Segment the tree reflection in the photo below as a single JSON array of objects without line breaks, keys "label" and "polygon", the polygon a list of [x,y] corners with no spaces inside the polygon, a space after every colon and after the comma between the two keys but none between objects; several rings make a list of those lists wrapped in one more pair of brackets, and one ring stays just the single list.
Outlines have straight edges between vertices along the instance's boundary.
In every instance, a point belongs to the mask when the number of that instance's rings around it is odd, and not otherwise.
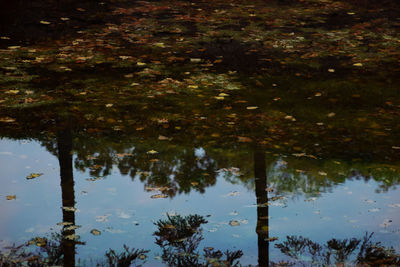
[{"label": "tree reflection", "polygon": [[157,221],[155,224],[159,229],[153,233],[156,237],[156,244],[162,248],[162,261],[171,266],[175,266],[179,267],[190,266],[196,267],[205,266],[240,266],[238,261],[242,256],[243,254],[241,250],[231,251],[227,250],[224,253],[211,247],[205,247],[202,255],[199,251],[198,248],[203,238],[201,225],[207,223],[204,217],[196,214],[183,217],[180,215],[167,215],[167,219]]},{"label": "tree reflection", "polygon": [[274,245],[284,254],[296,261],[292,263],[287,263],[287,265],[296,264],[301,264],[305,265],[310,264],[314,266],[324,266],[337,265],[342,266],[345,264],[354,264],[364,266],[384,266],[388,265],[393,266],[399,266],[400,262],[400,255],[392,248],[382,246],[380,242],[373,242],[372,239],[373,233],[371,234],[366,233],[362,239],[353,238],[340,240],[341,239],[330,239],[326,244],[322,245],[302,236],[288,236],[284,242]]},{"label": "tree reflection", "polygon": [[73,149],[71,129],[67,127],[63,130],[58,132],[57,136],[58,156],[60,168],[62,199],[63,225],[61,245],[64,257],[64,264],[71,267],[75,266],[75,255],[76,253],[75,248],[76,238],[75,231],[76,227],[75,222],[75,199],[74,184],[72,160],[72,147]]},{"label": "tree reflection", "polygon": [[254,150],[254,168],[255,186],[255,190],[257,202],[257,223],[256,230],[258,238],[258,262],[259,266],[268,266],[269,258],[269,214],[268,201],[267,182],[266,163],[265,152],[261,150]]}]

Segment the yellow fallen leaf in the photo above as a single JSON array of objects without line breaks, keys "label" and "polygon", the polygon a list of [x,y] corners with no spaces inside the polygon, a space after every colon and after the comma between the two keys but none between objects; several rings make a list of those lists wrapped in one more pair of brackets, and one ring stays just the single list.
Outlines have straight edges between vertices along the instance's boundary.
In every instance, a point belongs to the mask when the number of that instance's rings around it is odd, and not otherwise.
[{"label": "yellow fallen leaf", "polygon": [[59,18],[63,21],[68,21],[69,19],[70,18],[64,17]]},{"label": "yellow fallen leaf", "polygon": [[104,105],[108,108],[113,106],[113,104],[109,103],[111,104],[109,104]]},{"label": "yellow fallen leaf", "polygon": [[6,198],[8,200],[12,200],[16,199],[16,195],[7,195]]},{"label": "yellow fallen leaf", "polygon": [[229,223],[230,226],[239,226],[240,224],[240,222],[236,220],[231,220]]},{"label": "yellow fallen leaf", "polygon": [[164,194],[155,194],[157,195],[152,195],[151,198],[153,199],[164,198],[168,198],[168,196]]},{"label": "yellow fallen leaf", "polygon": [[12,49],[11,50],[20,48],[22,46],[9,46],[8,49]]},{"label": "yellow fallen leaf", "polygon": [[0,118],[0,122],[11,123],[17,121],[13,118],[7,117],[3,117],[5,118]]},{"label": "yellow fallen leaf", "polygon": [[137,62],[137,65],[140,66],[144,66],[147,64],[143,62]]},{"label": "yellow fallen leaf", "polygon": [[334,117],[336,114],[333,112],[330,113],[326,116],[330,117]]},{"label": "yellow fallen leaf", "polygon": [[353,66],[355,66],[360,67],[364,65],[361,63],[354,63]]},{"label": "yellow fallen leaf", "polygon": [[249,106],[245,108],[248,110],[254,110],[259,108],[256,106]]},{"label": "yellow fallen leaf", "polygon": [[199,88],[198,87],[197,85],[189,85],[188,88],[195,89]]},{"label": "yellow fallen leaf", "polygon": [[61,208],[63,209],[63,210],[71,212],[75,212],[77,209],[74,207],[65,206]]},{"label": "yellow fallen leaf", "polygon": [[251,139],[252,138],[241,136],[236,137],[238,138],[238,142],[246,143],[254,141]]},{"label": "yellow fallen leaf", "polygon": [[92,229],[90,232],[91,234],[96,236],[101,235],[101,231],[100,231],[96,229]]},{"label": "yellow fallen leaf", "polygon": [[42,24],[47,25],[51,24],[51,23],[47,21],[43,21],[43,20],[39,22]]},{"label": "yellow fallen leaf", "polygon": [[21,91],[14,89],[16,90],[9,90],[4,93],[8,94],[17,94]]},{"label": "yellow fallen leaf", "polygon": [[328,69],[328,72],[332,72],[331,73],[335,72],[335,69]]},{"label": "yellow fallen leaf", "polygon": [[43,175],[43,173],[32,173],[25,178],[27,179],[33,179],[39,177]]},{"label": "yellow fallen leaf", "polygon": [[230,95],[225,93],[221,93],[217,96],[221,97],[225,97]]},{"label": "yellow fallen leaf", "polygon": [[162,48],[166,48],[165,47],[164,43],[154,43],[154,46]]},{"label": "yellow fallen leaf", "polygon": [[295,120],[295,118],[293,116],[289,115],[288,115],[284,117],[286,120]]},{"label": "yellow fallen leaf", "polygon": [[168,140],[168,137],[161,135],[159,135],[158,138],[158,140]]},{"label": "yellow fallen leaf", "polygon": [[158,153],[158,152],[152,149],[153,150],[151,150],[146,153],[150,154],[154,154]]}]

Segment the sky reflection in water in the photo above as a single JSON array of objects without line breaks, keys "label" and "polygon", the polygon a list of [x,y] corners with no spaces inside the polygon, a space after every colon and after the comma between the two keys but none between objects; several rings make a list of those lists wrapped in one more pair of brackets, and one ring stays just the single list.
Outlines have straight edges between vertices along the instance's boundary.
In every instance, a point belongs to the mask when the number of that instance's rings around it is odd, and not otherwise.
[{"label": "sky reflection in water", "polygon": [[[152,189],[139,180],[139,175],[132,180],[129,176],[122,176],[117,168],[113,167],[110,175],[94,181],[88,172],[74,170],[75,192],[75,223],[80,226],[75,232],[86,245],[77,245],[77,258],[99,260],[109,248],[121,250],[123,244],[136,248],[150,250],[146,264],[161,264],[161,250],[155,243],[154,233],[156,229],[154,222],[166,218],[167,213],[171,215],[178,214],[183,215],[198,214],[204,216],[209,223],[202,225],[204,239],[198,248],[211,247],[222,250],[242,250],[244,254],[240,260],[241,264],[256,264],[258,260],[257,249],[257,205],[254,179],[240,177],[240,170],[250,166],[229,166],[234,168],[219,168],[215,185],[206,187],[204,193],[195,192],[195,183],[190,193],[177,194],[170,198],[150,198],[158,192],[144,189]],[[270,192],[269,211],[269,237],[278,237],[271,244],[282,242],[288,235],[303,236],[322,244],[332,238],[361,238],[366,232],[370,233],[374,232],[374,241],[381,241],[384,246],[393,247],[399,252],[399,206],[400,201],[398,189],[392,186],[387,191],[377,193],[380,184],[373,180],[365,181],[361,175],[358,180],[354,177],[325,188],[327,192],[307,194],[299,193],[298,188],[293,188],[294,192],[286,191],[279,192],[279,182],[283,183],[290,178],[283,175],[297,172],[289,169],[291,158],[275,157],[274,162],[269,162],[267,157],[268,176],[267,182],[274,181],[269,186],[275,187],[277,199],[271,196],[275,194]],[[2,247],[14,243],[22,243],[37,236],[44,236],[62,229],[56,224],[62,222],[61,195],[58,160],[36,142],[2,139],[0,147],[1,167],[2,171],[0,177],[2,186],[0,194],[2,199],[0,203],[1,224],[0,233]],[[269,259],[276,262],[288,258],[272,245],[269,246]],[[44,173],[40,177],[30,180],[25,179],[31,173]],[[207,150],[197,149],[196,156],[205,158]],[[94,235],[89,232],[94,229],[100,230],[101,235]],[[6,200],[6,195],[16,195],[16,200]],[[254,157],[249,153],[248,158]]]}]

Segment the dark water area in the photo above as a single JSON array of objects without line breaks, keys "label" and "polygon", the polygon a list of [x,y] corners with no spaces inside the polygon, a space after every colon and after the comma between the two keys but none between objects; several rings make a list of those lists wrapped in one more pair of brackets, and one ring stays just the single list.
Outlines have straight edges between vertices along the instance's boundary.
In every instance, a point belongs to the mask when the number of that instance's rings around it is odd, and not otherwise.
[{"label": "dark water area", "polygon": [[400,191],[400,74],[400,10],[396,1],[144,1],[48,1],[14,1],[1,10],[0,55],[0,266],[372,266],[398,266],[400,262]]}]

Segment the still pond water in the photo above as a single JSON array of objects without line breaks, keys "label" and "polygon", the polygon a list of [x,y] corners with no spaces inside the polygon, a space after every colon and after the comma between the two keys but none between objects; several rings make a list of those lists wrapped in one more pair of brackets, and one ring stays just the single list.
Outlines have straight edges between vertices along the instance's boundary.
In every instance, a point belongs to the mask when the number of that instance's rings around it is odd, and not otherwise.
[{"label": "still pond water", "polygon": [[[110,248],[119,253],[123,251],[123,245],[133,248],[148,250],[135,261],[149,266],[176,265],[180,262],[189,266],[210,261],[215,257],[207,257],[202,250],[241,251],[243,255],[237,259],[242,265],[263,265],[267,262],[289,261],[297,263],[322,264],[324,257],[314,259],[305,247],[287,243],[290,253],[280,247],[290,236],[307,238],[321,245],[321,254],[328,251],[327,241],[334,239],[348,239],[346,246],[353,237],[362,241],[366,234],[374,233],[371,239],[372,243],[381,242],[381,247],[400,249],[400,203],[399,190],[385,177],[366,176],[357,170],[366,170],[368,166],[339,161],[316,163],[316,159],[302,159],[297,156],[270,155],[264,151],[238,151],[242,158],[234,165],[229,165],[227,156],[210,153],[203,147],[181,147],[181,154],[172,148],[170,153],[181,156],[168,161],[161,154],[169,150],[144,152],[159,160],[146,171],[146,162],[133,166],[128,173],[123,171],[122,160],[134,157],[135,146],[125,150],[125,154],[114,155],[114,165],[109,165],[108,176],[94,175],[88,170],[82,170],[75,155],[70,159],[76,163],[72,171],[64,168],[68,165],[49,152],[37,141],[16,141],[5,138],[0,141],[1,173],[0,234],[2,247],[25,243],[38,237],[52,238],[51,234],[61,234],[73,243],[70,250],[63,248],[64,257],[73,257],[76,265],[93,265],[106,262],[105,254]],[[198,229],[185,236],[172,231],[164,234],[163,242],[156,244],[160,230],[156,223],[160,220],[168,220],[168,217],[198,215],[205,219]],[[355,261],[360,250],[359,246],[341,261],[348,262]],[[168,229],[180,229],[180,234],[185,231],[168,221],[163,225]],[[331,246],[332,255],[339,255],[342,248]],[[38,178],[26,179],[30,174],[41,174]],[[9,201],[5,196],[16,196]],[[75,226],[69,232],[66,227]],[[60,163],[63,167],[60,178]]]},{"label": "still pond water", "polygon": [[[398,6],[379,6],[374,0],[372,7],[359,6],[357,1],[124,1],[85,1],[57,1],[61,4],[26,17],[9,12],[15,28],[0,40],[0,265],[11,266],[147,266],[325,266],[333,265],[400,266],[400,103]],[[23,13],[31,9],[19,4]],[[34,39],[23,39],[28,34]]]}]

